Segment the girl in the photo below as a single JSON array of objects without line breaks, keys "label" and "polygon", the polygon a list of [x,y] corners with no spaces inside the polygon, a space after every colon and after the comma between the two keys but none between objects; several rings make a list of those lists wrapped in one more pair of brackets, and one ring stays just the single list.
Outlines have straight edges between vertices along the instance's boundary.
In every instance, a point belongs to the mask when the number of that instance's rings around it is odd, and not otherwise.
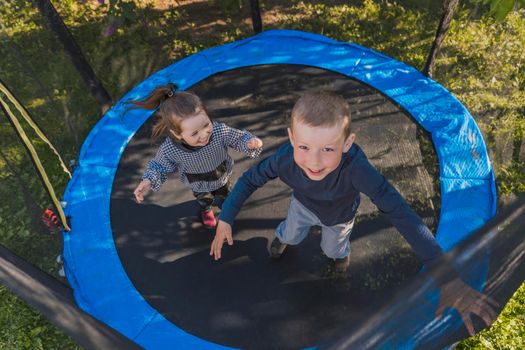
[{"label": "girl", "polygon": [[259,156],[263,145],[262,141],[248,132],[232,128],[222,123],[213,122],[208,115],[200,98],[191,92],[179,91],[174,83],[156,88],[144,101],[129,101],[139,108],[144,108],[150,110],[158,109],[160,119],[154,127],[152,135],[154,140],[165,137],[155,157],[149,163],[140,183],[134,191],[135,198],[138,203],[142,203],[145,195],[149,190],[158,191],[167,178],[167,174],[178,171],[180,179],[187,187],[191,188],[201,209],[202,223],[209,228],[215,228],[216,220],[211,207],[215,197],[223,199],[228,195],[230,188],[230,178],[232,174],[233,162],[227,151],[228,146],[240,151],[244,152],[253,158]]}]

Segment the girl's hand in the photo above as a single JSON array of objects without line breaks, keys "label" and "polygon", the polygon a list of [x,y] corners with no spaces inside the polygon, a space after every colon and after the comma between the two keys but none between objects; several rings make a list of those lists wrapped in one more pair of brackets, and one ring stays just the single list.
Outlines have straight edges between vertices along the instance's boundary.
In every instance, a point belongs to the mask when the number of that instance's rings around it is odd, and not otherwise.
[{"label": "girl's hand", "polygon": [[221,220],[219,220],[216,230],[216,233],[210,249],[210,256],[214,256],[215,260],[219,260],[221,258],[221,254],[222,246],[226,240],[229,246],[233,245],[232,233],[232,229],[231,225]]},{"label": "girl's hand", "polygon": [[134,191],[134,193],[135,199],[137,203],[142,203],[144,200],[144,195],[149,192],[151,188],[151,184],[150,180],[146,179],[143,179]]},{"label": "girl's hand", "polygon": [[263,146],[263,142],[259,138],[255,137],[253,138],[252,138],[247,142],[247,146],[249,150],[257,149],[261,148]]}]

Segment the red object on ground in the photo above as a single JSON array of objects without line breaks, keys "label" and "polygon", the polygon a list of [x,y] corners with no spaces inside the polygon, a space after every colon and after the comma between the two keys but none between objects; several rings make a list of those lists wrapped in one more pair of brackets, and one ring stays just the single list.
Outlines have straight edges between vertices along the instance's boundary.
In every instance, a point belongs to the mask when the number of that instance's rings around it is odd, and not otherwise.
[{"label": "red object on ground", "polygon": [[48,229],[51,234],[56,233],[58,233],[62,228],[62,224],[58,215],[54,210],[50,208],[46,208],[42,214],[41,215],[41,219],[44,224]]}]

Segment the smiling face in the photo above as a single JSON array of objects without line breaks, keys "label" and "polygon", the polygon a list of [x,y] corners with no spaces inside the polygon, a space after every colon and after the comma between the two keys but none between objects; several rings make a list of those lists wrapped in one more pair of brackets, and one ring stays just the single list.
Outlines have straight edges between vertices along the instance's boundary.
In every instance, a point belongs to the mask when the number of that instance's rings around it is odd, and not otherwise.
[{"label": "smiling face", "polygon": [[341,161],[342,154],[349,150],[355,139],[355,134],[350,134],[346,140],[343,131],[344,127],[341,123],[331,126],[311,126],[299,120],[292,122],[292,127],[288,129],[288,133],[293,149],[294,162],[300,167],[308,178],[315,181],[320,181],[337,168]]},{"label": "smiling face", "polygon": [[207,114],[203,110],[195,115],[188,118],[181,119],[179,123],[181,131],[179,135],[171,129],[171,133],[178,139],[184,142],[190,146],[199,147],[207,145],[210,139],[213,129],[213,125]]}]

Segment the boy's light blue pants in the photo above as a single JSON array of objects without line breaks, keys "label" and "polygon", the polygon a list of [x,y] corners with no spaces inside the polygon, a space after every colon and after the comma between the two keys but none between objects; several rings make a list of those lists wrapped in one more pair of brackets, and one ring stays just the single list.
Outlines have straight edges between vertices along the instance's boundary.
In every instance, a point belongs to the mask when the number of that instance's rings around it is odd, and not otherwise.
[{"label": "boy's light blue pants", "polygon": [[316,225],[321,227],[322,231],[321,240],[321,249],[329,258],[338,259],[346,257],[350,254],[350,249],[349,238],[353,228],[355,218],[348,222],[339,224],[332,226],[326,226],[321,223],[317,216],[303,205],[292,195],[286,220],[280,223],[276,229],[276,235],[281,242],[291,245],[295,245],[301,242],[308,234],[311,227]]}]

